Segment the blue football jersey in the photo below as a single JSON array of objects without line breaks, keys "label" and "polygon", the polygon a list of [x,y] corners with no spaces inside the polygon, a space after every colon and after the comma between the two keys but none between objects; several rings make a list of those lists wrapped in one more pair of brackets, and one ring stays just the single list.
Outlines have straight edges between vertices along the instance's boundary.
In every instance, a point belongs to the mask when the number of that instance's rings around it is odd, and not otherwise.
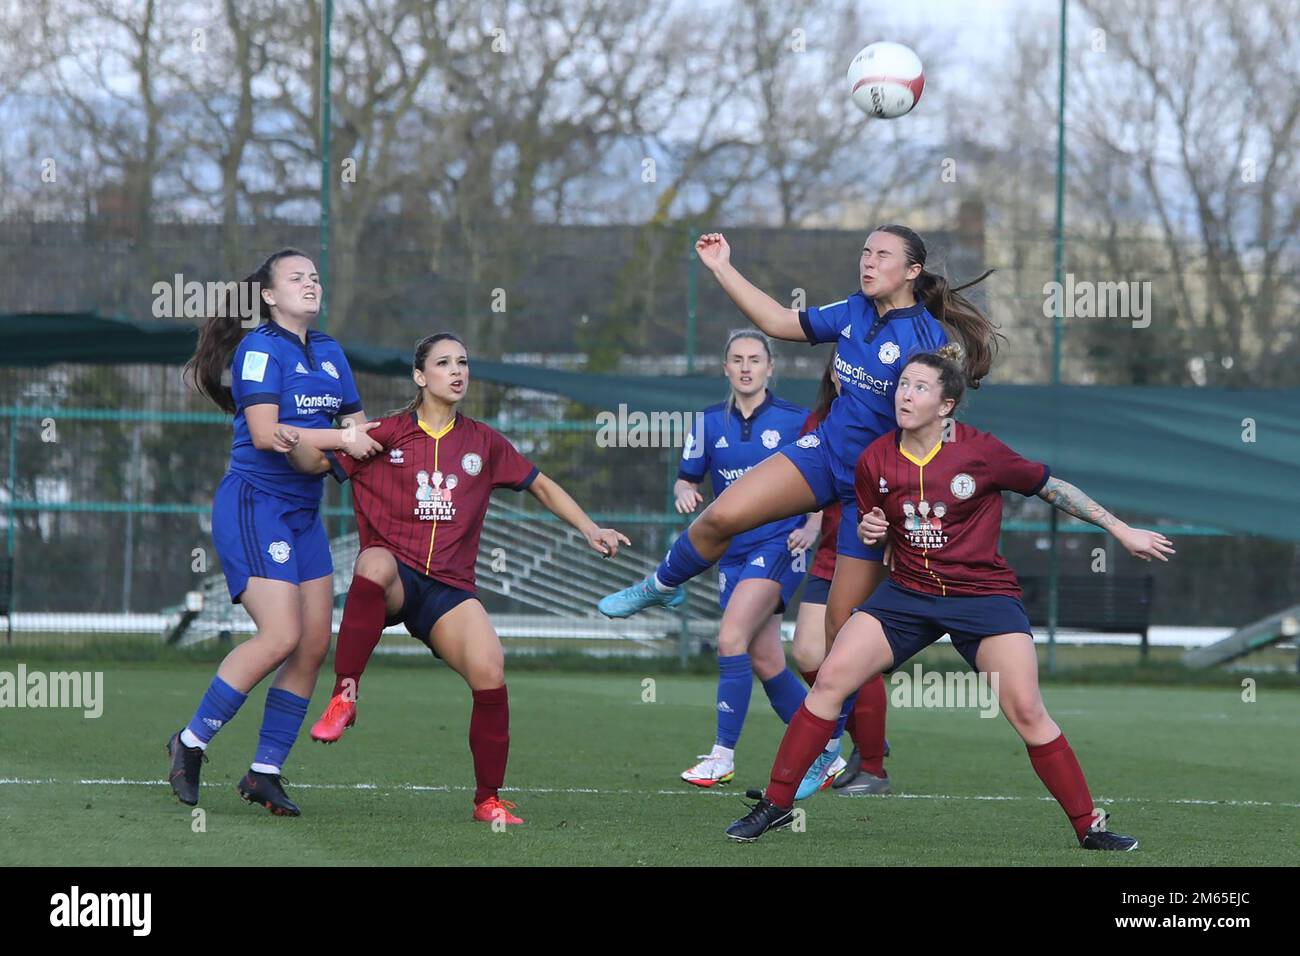
[{"label": "blue football jersey", "polygon": [[244,411],[251,404],[276,404],[279,423],[304,428],[331,428],[335,418],[362,409],[355,382],[343,350],[332,337],[310,329],[305,344],[297,335],[273,322],[266,322],[244,336],[234,355],[231,367],[231,389],[237,408],[234,420],[234,433],[229,470],[266,493],[315,505],[320,503],[324,475],[304,475],[293,468],[284,454],[254,448]]},{"label": "blue football jersey", "polygon": [[[809,414],[807,409],[775,396],[769,390],[766,397],[749,418],[745,418],[734,404],[728,416],[725,402],[708,407],[701,413],[703,427],[694,429],[687,440],[679,470],[679,478],[698,483],[709,475],[715,497],[747,471],[798,437]],[[802,515],[767,524],[736,536],[721,560],[742,556],[758,545],[784,538],[804,521]]]},{"label": "blue football jersey", "polygon": [[863,450],[878,436],[897,427],[893,400],[898,376],[912,355],[938,349],[948,342],[944,329],[921,303],[878,316],[873,302],[860,291],[843,300],[799,313],[801,326],[810,344],[837,342],[835,365],[841,390],[820,430],[840,464],[851,475]]}]

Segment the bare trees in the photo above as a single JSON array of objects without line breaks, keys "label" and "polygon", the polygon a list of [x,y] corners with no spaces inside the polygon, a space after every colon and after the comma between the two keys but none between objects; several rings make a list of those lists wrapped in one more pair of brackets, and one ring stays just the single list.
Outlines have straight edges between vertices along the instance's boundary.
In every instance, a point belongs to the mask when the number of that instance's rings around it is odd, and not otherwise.
[{"label": "bare trees", "polygon": [[1295,385],[1294,360],[1300,353],[1294,277],[1300,269],[1300,178],[1297,166],[1300,114],[1300,34],[1296,27],[1297,5],[1277,0],[1261,3],[1232,0],[1190,6],[1169,2],[1134,4],[1120,0],[1079,0],[1086,19],[1072,65],[1071,171],[1077,175],[1070,222],[1086,225],[1109,270],[1141,273],[1154,280],[1162,321],[1178,324],[1165,341],[1167,351],[1181,349],[1186,378],[1196,383]]},{"label": "bare trees", "polygon": [[[337,4],[333,35],[330,328],[344,335],[436,285],[427,312],[464,330],[479,351],[504,349],[507,327],[488,307],[494,289],[505,288],[515,304],[533,293],[518,280],[540,251],[537,229],[551,225],[649,223],[606,299],[615,317],[639,329],[626,343],[651,341],[665,314],[652,277],[676,258],[683,223],[738,222],[791,226],[858,223],[905,212],[924,227],[950,221],[959,201],[976,196],[987,205],[1001,275],[994,286],[1038,350],[1021,371],[1041,370],[1050,338],[1037,291],[1050,261],[1055,22],[1022,18],[1011,64],[960,89],[944,73],[944,25],[909,34],[865,19],[852,0],[433,0],[355,0]],[[1069,266],[1155,283],[1159,330],[1130,340],[1100,325],[1070,330],[1087,348],[1070,359],[1112,380],[1243,382],[1247,370],[1282,383],[1300,351],[1293,321],[1300,201],[1295,155],[1300,102],[1295,0],[1223,0],[1190,8],[1173,0],[1080,0],[1072,10],[1069,94]],[[319,5],[249,0],[35,0],[0,6],[0,106],[38,156],[53,155],[68,171],[56,189],[9,188],[5,202],[72,217],[115,206],[144,246],[156,221],[199,218],[221,224],[220,255],[208,264],[225,276],[246,268],[283,221],[310,221],[318,213],[321,43]],[[919,48],[932,83],[920,110],[902,123],[865,123],[843,92],[844,65],[858,46],[884,31]],[[399,232],[404,259],[390,269],[367,237]],[[941,187],[941,161],[962,171]],[[7,166],[22,146],[4,146]]]}]

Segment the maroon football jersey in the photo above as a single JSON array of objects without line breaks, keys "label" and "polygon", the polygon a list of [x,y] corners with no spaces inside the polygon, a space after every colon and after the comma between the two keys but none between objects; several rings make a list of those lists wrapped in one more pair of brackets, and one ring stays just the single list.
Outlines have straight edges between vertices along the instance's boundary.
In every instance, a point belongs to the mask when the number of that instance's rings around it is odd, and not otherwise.
[{"label": "maroon football jersey", "polygon": [[[814,560],[808,573],[826,580],[832,580],[836,563],[838,531],[843,507],[842,503],[838,501],[826,506],[823,510],[821,538],[816,550]],[[823,418],[810,413],[801,431],[801,435],[811,432],[819,425]]]},{"label": "maroon football jersey", "polygon": [[940,595],[1022,595],[1016,576],[997,550],[1002,514],[1002,490],[1029,496],[1039,493],[1051,474],[1047,465],[1025,459],[990,434],[958,422],[949,441],[941,441],[921,460],[900,448],[902,429],[887,433],[870,444],[859,459],[854,476],[860,513],[881,507],[889,522],[889,538],[893,546],[892,578],[900,587]]},{"label": "maroon football jersey", "polygon": [[449,426],[434,434],[414,412],[382,418],[379,426],[368,433],[384,450],[362,462],[341,453],[330,453],[334,474],[342,482],[350,477],[361,548],[384,547],[410,567],[440,582],[471,591],[475,590],[475,566],[482,527],[493,488],[508,487],[522,492],[537,477],[538,469],[495,430],[458,412]]}]

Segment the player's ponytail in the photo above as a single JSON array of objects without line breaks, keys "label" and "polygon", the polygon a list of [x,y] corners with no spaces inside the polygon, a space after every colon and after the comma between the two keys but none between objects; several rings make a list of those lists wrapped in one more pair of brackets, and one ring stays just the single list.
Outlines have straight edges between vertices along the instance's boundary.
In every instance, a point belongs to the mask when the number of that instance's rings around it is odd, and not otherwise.
[{"label": "player's ponytail", "polygon": [[[770,365],[774,361],[769,337],[762,332],[752,328],[743,328],[734,330],[730,333],[723,350],[724,368],[729,360],[729,354],[732,344],[739,339],[746,338],[758,341],[762,344]],[[734,405],[734,390],[729,390],[725,406],[724,420],[729,421]]]},{"label": "player's ponytail", "polygon": [[875,230],[898,236],[904,243],[908,266],[920,263],[922,271],[913,281],[913,293],[916,299],[924,304],[932,316],[949,330],[962,346],[964,372],[970,388],[978,388],[982,379],[989,373],[1000,339],[1005,339],[993,322],[961,292],[987,278],[995,270],[989,269],[975,279],[955,287],[950,286],[945,277],[926,271],[924,267],[927,255],[925,244],[917,233],[905,226],[892,224],[879,227]]},{"label": "player's ponytail", "polygon": [[836,387],[836,378],[835,363],[837,355],[837,349],[832,349],[825,369],[819,384],[816,398],[812,413],[815,420],[820,423],[824,421],[829,412],[831,405],[838,396],[838,391]]},{"label": "player's ponytail", "polygon": [[[465,348],[464,342],[455,334],[445,332],[429,335],[419,340],[415,345],[412,363],[413,371],[424,372],[424,365],[433,346],[443,341],[453,341]],[[408,414],[417,411],[421,403],[423,392],[422,388],[417,387],[414,395],[404,407],[388,412],[384,417]]]},{"label": "player's ponytail", "polygon": [[240,314],[245,304],[256,298],[258,305],[258,324],[271,320],[270,307],[260,294],[262,288],[271,286],[273,266],[279,259],[290,256],[306,256],[300,250],[285,247],[268,257],[257,270],[226,291],[221,308],[216,315],[209,316],[200,330],[196,350],[185,366],[184,375],[193,387],[227,413],[233,414],[237,411],[230,385],[230,363],[243,335],[255,324],[248,321],[254,316]]}]

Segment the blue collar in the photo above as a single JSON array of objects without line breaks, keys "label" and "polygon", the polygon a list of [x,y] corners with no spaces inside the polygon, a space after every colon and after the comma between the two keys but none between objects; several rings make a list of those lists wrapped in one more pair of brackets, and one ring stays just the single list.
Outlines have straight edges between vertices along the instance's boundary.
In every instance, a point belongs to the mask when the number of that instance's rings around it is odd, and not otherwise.
[{"label": "blue collar", "polygon": [[925,312],[925,307],[924,303],[918,301],[911,307],[892,309],[882,315],[879,316],[880,320],[887,322],[899,318],[906,318],[919,316]]},{"label": "blue collar", "polygon": [[[301,346],[305,346],[306,342],[295,334],[272,320],[268,320],[265,325],[269,326],[272,332],[293,341]],[[310,341],[310,330],[306,332],[307,341]]]},{"label": "blue collar", "polygon": [[306,330],[306,341],[298,338],[298,336],[272,320],[268,320],[264,325],[269,327],[271,332],[293,343],[303,350],[309,364],[314,366],[311,347],[312,330]]},{"label": "blue collar", "polygon": [[754,421],[773,404],[774,398],[769,389],[765,389],[765,399],[753,411],[749,417],[744,416],[738,406],[733,401],[732,412],[734,416],[739,417],[743,424],[750,424]]},{"label": "blue collar", "polygon": [[[871,344],[886,324],[895,319],[915,318],[925,313],[925,304],[919,301],[910,307],[891,309],[882,315],[878,314],[864,338],[866,344]],[[871,303],[873,309],[876,307]]]}]

